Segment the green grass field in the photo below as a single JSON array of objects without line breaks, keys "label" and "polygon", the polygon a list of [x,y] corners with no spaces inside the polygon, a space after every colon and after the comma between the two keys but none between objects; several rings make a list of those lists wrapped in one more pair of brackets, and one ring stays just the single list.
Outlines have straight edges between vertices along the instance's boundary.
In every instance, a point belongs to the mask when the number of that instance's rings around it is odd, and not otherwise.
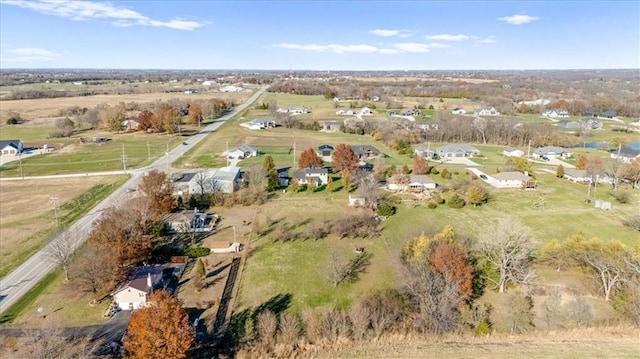
[{"label": "green grass field", "polygon": [[[144,134],[140,133],[108,135],[106,136],[113,139],[105,143],[93,143],[89,142],[81,144],[76,141],[73,145],[69,145],[47,154],[36,155],[22,160],[24,176],[51,175],[88,172],[124,170],[122,159],[123,151],[126,157],[126,165],[128,169],[141,167],[149,164],[166,153],[167,148],[172,148],[184,140],[177,136]],[[0,167],[0,172],[3,176],[10,177],[20,176],[19,161],[12,161]]]}]

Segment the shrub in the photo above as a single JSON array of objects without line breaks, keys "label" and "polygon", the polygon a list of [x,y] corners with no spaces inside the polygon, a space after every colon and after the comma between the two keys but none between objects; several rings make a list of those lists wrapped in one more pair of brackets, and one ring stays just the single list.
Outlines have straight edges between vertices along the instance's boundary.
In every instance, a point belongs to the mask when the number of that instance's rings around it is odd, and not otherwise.
[{"label": "shrub", "polygon": [[183,254],[191,258],[197,258],[205,256],[209,254],[210,254],[210,249],[205,247],[188,247],[184,250]]},{"label": "shrub", "polygon": [[396,213],[396,207],[391,203],[387,202],[383,202],[378,205],[377,209],[377,213],[382,216],[390,216]]},{"label": "shrub", "polygon": [[450,179],[451,177],[451,176],[447,168],[444,168],[440,174],[442,179]]},{"label": "shrub", "polygon": [[440,173],[440,172],[437,168],[433,167],[431,167],[429,173],[429,174],[433,174],[436,175]]},{"label": "shrub", "polygon": [[438,204],[434,202],[430,202],[427,204],[427,208],[432,209],[434,209],[438,207]]},{"label": "shrub", "polygon": [[18,120],[16,118],[13,117],[9,118],[6,122],[6,124],[11,125],[13,125],[18,124]]},{"label": "shrub", "polygon": [[463,208],[465,205],[466,204],[464,199],[460,196],[458,194],[454,194],[449,200],[447,203],[449,207],[454,208]]},{"label": "shrub", "polygon": [[624,204],[629,203],[629,202],[631,198],[631,193],[628,191],[610,191],[610,195],[616,199],[619,203]]},{"label": "shrub", "polygon": [[623,220],[624,225],[637,230],[640,231],[640,215],[632,215]]}]

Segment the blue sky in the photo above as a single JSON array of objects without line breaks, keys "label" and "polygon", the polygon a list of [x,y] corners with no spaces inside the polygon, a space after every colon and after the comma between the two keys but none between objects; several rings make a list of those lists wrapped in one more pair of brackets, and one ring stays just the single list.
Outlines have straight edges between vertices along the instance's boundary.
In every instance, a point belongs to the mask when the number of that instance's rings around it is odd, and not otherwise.
[{"label": "blue sky", "polygon": [[88,1],[0,0],[0,68],[117,68],[164,69],[431,70],[464,69],[541,69],[640,68],[640,1],[370,1]]}]

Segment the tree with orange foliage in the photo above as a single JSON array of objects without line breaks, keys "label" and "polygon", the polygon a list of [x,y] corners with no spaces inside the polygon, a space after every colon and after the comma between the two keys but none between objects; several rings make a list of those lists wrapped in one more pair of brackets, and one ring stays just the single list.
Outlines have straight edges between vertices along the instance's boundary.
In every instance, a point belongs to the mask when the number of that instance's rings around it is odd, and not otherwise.
[{"label": "tree with orange foliage", "polygon": [[202,113],[202,107],[200,103],[194,102],[189,104],[188,111],[187,123],[193,124],[197,123],[199,127],[203,118]]},{"label": "tree with orange foliage", "polygon": [[451,280],[458,283],[458,288],[460,293],[468,298],[472,295],[473,267],[469,262],[465,252],[459,245],[449,241],[441,241],[437,243],[429,260],[434,271],[445,275],[447,279]]},{"label": "tree with orange foliage", "polygon": [[153,215],[153,220],[158,219],[172,210],[174,206],[173,189],[173,184],[168,181],[167,175],[163,172],[153,170],[144,175],[139,187],[140,192],[149,200],[149,209]]},{"label": "tree with orange foliage", "polygon": [[302,152],[299,159],[298,164],[299,169],[309,168],[320,168],[324,165],[323,161],[317,154],[313,148],[308,148]]},{"label": "tree with orange foliage", "polygon": [[416,175],[422,175],[427,173],[428,169],[428,162],[424,157],[419,155],[415,155],[413,160],[412,173]]},{"label": "tree with orange foliage", "polygon": [[352,172],[356,170],[358,167],[359,160],[358,159],[351,147],[345,144],[338,144],[335,148],[332,157],[332,169],[334,173],[340,171],[347,170]]},{"label": "tree with orange foliage", "polygon": [[153,112],[147,110],[143,110],[138,116],[138,118],[139,128],[144,131],[148,129],[152,129],[154,124],[155,118],[155,116]]},{"label": "tree with orange foliage", "polygon": [[126,351],[125,358],[132,359],[167,358],[184,359],[193,342],[195,329],[189,324],[187,313],[179,299],[171,296],[166,291],[162,290],[151,294],[148,298],[148,306],[138,310],[131,315],[124,343],[124,347]]}]

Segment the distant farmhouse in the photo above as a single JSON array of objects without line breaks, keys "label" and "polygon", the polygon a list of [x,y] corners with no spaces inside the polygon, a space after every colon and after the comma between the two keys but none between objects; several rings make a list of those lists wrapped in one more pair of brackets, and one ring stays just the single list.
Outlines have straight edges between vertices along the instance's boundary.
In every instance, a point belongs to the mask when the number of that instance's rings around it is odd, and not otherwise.
[{"label": "distant farmhouse", "polygon": [[4,140],[0,141],[0,154],[3,155],[15,155],[19,154],[23,152],[23,145],[21,141],[19,140]]},{"label": "distant farmhouse", "polygon": [[273,119],[269,118],[256,118],[254,120],[240,124],[240,126],[253,130],[258,130],[272,128],[276,127],[276,123]]},{"label": "distant farmhouse", "polygon": [[284,113],[294,115],[311,113],[309,109],[305,107],[280,107],[275,111],[279,113]]},{"label": "distant farmhouse", "polygon": [[557,110],[547,110],[542,112],[542,116],[548,118],[565,118],[569,117],[569,113],[567,110],[559,109]]},{"label": "distant farmhouse", "polygon": [[475,111],[474,114],[476,116],[498,116],[501,114],[493,107],[485,107],[487,108],[482,108]]},{"label": "distant farmhouse", "polygon": [[355,109],[350,109],[342,108],[337,110],[336,113],[338,115],[348,115],[352,116],[365,115],[372,115],[372,111],[367,107],[364,107],[359,110]]},{"label": "distant farmhouse", "polygon": [[617,112],[612,110],[608,110],[603,112],[589,111],[584,114],[587,117],[591,117],[601,119],[612,119],[617,117]]}]

